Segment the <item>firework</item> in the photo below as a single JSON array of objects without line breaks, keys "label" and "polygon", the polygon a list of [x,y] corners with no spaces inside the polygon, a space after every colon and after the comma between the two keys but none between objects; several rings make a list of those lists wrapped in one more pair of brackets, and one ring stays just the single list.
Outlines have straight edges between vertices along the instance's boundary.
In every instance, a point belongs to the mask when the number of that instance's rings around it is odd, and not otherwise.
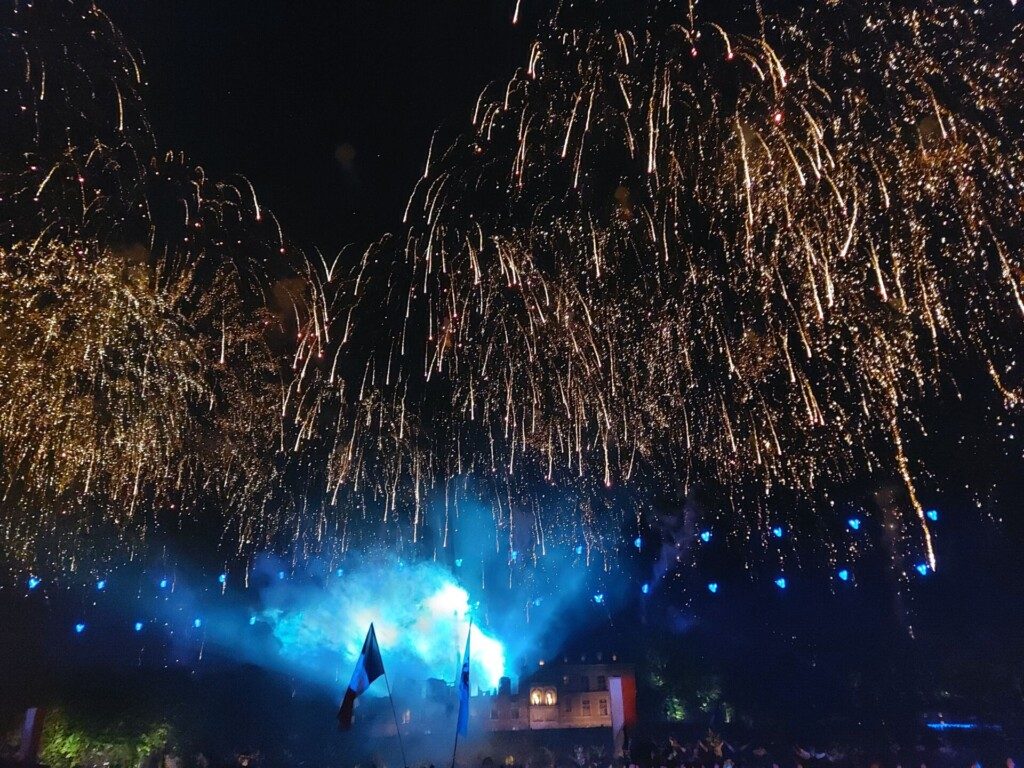
[{"label": "firework", "polygon": [[[1010,6],[834,2],[774,15],[752,7],[718,18],[670,3],[631,8],[625,25],[608,14],[563,10],[532,47],[527,64],[508,83],[485,90],[474,110],[473,129],[444,152],[434,151],[408,205],[409,234],[390,273],[407,275],[399,353],[422,372],[426,401],[452,399],[451,417],[431,433],[453,473],[478,471],[551,482],[580,477],[680,490],[694,483],[720,486],[725,494],[820,497],[829,488],[870,471],[891,470],[906,483],[911,524],[932,568],[935,560],[928,524],[916,495],[906,445],[919,402],[947,386],[950,358],[986,366],[1009,405],[1018,398],[1008,381],[1021,317],[1021,181],[1022,30]],[[766,525],[742,502],[736,529],[743,536]]]},{"label": "firework", "polygon": [[[480,95],[470,130],[446,149],[432,146],[400,232],[369,246],[355,268],[295,253],[247,180],[214,181],[178,153],[158,154],[142,106],[141,62],[94,5],[51,0],[13,7],[0,65],[17,87],[0,95],[13,140],[0,150],[0,307],[5,318],[0,380],[0,454],[6,482],[4,526],[19,560],[66,559],[86,533],[109,528],[128,542],[155,525],[211,512],[238,553],[280,548],[300,557],[388,536],[415,546],[429,529],[446,546],[463,504],[489,506],[512,565],[566,543],[611,561],[622,528],[652,524],[658,498],[680,505],[699,488],[702,514],[726,515],[735,538],[766,536],[783,503],[827,510],[835,487],[878,471],[898,478],[907,498],[900,515],[889,505],[886,520],[935,567],[931,533],[914,484],[921,404],[956,387],[953,372],[961,363],[987,372],[1003,409],[1021,398],[1015,363],[1024,306],[1020,232],[1024,36],[1017,10],[1006,4],[909,3],[722,4],[717,10],[670,2],[564,6],[542,28],[521,71]],[[844,522],[814,513],[785,527],[826,533]],[[677,536],[691,538],[697,506],[689,504]]]}]

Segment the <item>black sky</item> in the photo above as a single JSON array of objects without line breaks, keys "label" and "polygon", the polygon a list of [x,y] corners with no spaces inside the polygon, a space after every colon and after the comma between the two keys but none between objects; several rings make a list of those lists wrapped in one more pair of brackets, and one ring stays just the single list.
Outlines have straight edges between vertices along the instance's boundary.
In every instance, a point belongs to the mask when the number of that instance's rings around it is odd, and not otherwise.
[{"label": "black sky", "polygon": [[[330,253],[350,242],[363,243],[396,226],[408,195],[422,167],[433,132],[440,127],[443,137],[466,127],[479,91],[491,80],[505,81],[525,56],[525,33],[510,23],[514,5],[506,0],[167,0],[111,0],[101,5],[146,58],[147,102],[159,147],[182,150],[217,178],[241,172],[253,182],[263,201],[278,214],[288,235],[304,246],[318,246]],[[347,144],[355,152],[350,163],[344,161]]]}]

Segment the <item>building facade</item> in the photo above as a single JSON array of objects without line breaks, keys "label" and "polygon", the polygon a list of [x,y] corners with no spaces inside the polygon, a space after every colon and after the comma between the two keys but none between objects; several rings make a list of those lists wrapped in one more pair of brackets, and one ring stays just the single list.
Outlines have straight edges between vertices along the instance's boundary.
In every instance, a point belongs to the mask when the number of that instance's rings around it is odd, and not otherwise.
[{"label": "building facade", "polygon": [[[613,658],[610,662],[598,661],[587,663],[585,659],[578,663],[542,664],[536,672],[521,679],[518,691],[513,691],[509,680],[505,678],[497,691],[471,697],[471,719],[481,730],[493,732],[575,728],[606,728],[611,726],[611,702],[607,683],[611,677],[636,678],[632,666],[619,663]],[[625,705],[635,711],[635,701]],[[635,684],[627,689],[635,691]]]}]

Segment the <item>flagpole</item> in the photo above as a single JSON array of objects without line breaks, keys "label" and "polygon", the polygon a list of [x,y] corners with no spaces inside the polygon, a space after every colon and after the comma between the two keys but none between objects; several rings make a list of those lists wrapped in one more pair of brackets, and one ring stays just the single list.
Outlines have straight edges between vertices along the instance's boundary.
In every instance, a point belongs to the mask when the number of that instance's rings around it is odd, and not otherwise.
[{"label": "flagpole", "polygon": [[[457,749],[459,737],[459,723],[457,717],[457,724],[452,757],[451,768],[455,768]],[[467,651],[468,649],[469,638],[471,635],[473,622],[472,615],[469,616],[469,628],[467,636]],[[467,698],[470,692],[467,689]],[[465,665],[466,661],[464,658],[463,662]]]},{"label": "flagpole", "polygon": [[396,733],[398,737],[404,768],[408,768],[408,762],[406,758],[397,712],[387,676],[385,670],[383,674],[388,692],[393,712],[396,728]]},{"label": "flagpole", "polygon": [[459,732],[459,730],[457,726],[455,737],[451,767],[451,768],[455,768],[456,755],[457,751]]}]

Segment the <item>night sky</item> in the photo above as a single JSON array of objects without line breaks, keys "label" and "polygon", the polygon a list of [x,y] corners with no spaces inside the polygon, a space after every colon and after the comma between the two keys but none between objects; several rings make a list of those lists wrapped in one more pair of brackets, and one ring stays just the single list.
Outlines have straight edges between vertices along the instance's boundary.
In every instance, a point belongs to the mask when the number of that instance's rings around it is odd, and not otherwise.
[{"label": "night sky", "polygon": [[512,24],[510,3],[461,0],[411,4],[402,0],[313,0],[295,3],[288,0],[117,0],[105,7],[146,57],[147,101],[159,146],[182,150],[215,176],[244,173],[296,242],[332,253],[349,244],[363,244],[398,226],[408,195],[421,171],[434,130],[439,130],[439,147],[467,126],[479,91],[491,80],[504,81],[525,56],[529,40]]}]

